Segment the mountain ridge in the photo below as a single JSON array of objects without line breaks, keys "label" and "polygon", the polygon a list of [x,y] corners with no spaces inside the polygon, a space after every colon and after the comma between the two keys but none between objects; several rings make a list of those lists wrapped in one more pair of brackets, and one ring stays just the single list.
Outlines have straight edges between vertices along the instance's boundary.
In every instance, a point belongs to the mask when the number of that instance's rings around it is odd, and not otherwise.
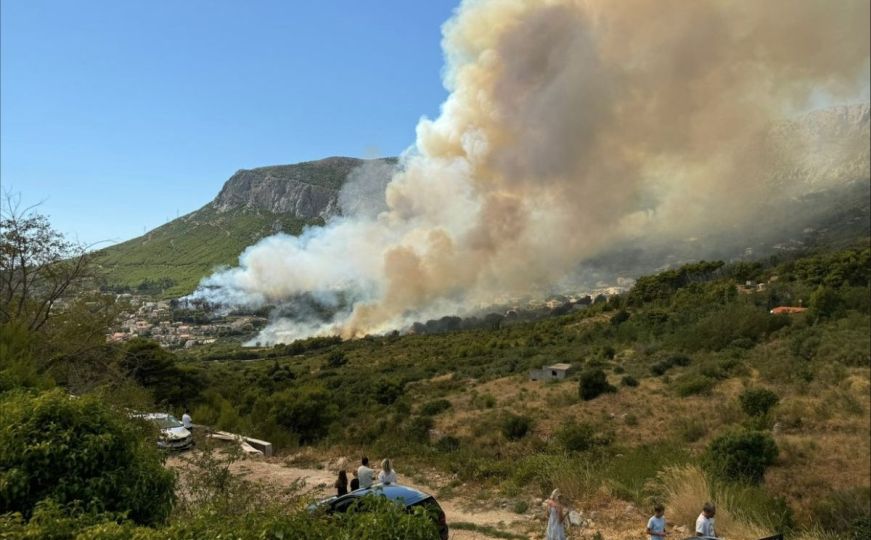
[{"label": "mountain ridge", "polygon": [[[235,264],[243,250],[266,236],[281,232],[297,236],[306,227],[322,225],[330,218],[341,213],[339,195],[350,174],[367,164],[385,164],[389,167],[373,167],[370,173],[389,176],[398,162],[398,158],[362,159],[333,156],[289,165],[274,165],[239,170],[226,180],[214,199],[199,209],[167,223],[141,236],[99,251],[95,255],[108,289],[117,290],[135,288],[168,297],[189,294],[203,278],[221,266]],[[869,122],[871,104],[861,103],[814,110],[773,126],[753,151],[763,152],[762,169],[749,172],[789,197],[799,200],[815,193],[831,190],[860,194],[868,191],[848,186],[855,182],[867,182],[870,175]],[[796,222],[788,224],[799,232],[809,225]],[[826,221],[825,208],[813,220]],[[831,216],[837,215],[837,208],[831,208]],[[858,209],[860,215],[868,215],[863,209]],[[830,200],[843,200],[842,195]]]}]

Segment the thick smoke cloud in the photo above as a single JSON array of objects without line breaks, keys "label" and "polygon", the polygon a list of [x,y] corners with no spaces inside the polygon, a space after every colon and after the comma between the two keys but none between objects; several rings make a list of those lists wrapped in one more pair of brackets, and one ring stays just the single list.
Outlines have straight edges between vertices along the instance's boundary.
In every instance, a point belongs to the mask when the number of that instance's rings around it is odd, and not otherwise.
[{"label": "thick smoke cloud", "polygon": [[338,310],[332,321],[303,322],[277,317],[258,340],[266,342],[285,341],[316,333],[341,333],[345,338],[385,331],[419,320],[487,305],[504,298],[544,290],[567,275],[578,263],[628,238],[683,238],[753,216],[761,202],[777,195],[760,177],[765,155],[755,145],[773,123],[807,109],[814,98],[843,99],[866,93],[869,58],[868,0],[771,0],[741,3],[707,0],[534,1],[465,1],[444,27],[445,84],[450,92],[438,118],[419,121],[415,145],[402,157],[396,174],[386,186],[374,185],[363,170],[339,198],[345,213],[322,228],[310,229],[298,238],[282,235],[267,238],[243,252],[238,266],[207,278],[198,294],[226,302],[249,305],[280,304],[304,294]]}]

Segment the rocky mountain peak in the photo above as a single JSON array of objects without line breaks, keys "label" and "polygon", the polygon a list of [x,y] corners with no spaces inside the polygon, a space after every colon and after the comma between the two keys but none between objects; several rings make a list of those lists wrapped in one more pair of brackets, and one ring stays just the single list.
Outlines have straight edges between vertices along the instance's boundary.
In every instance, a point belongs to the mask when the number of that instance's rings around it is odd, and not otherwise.
[{"label": "rocky mountain peak", "polygon": [[271,166],[239,170],[228,179],[218,195],[209,205],[221,212],[238,209],[260,209],[280,214],[289,214],[300,219],[308,220],[327,217],[339,213],[338,194],[348,175],[355,169],[371,161],[395,164],[396,158],[383,158],[375,160],[368,160],[346,157],[329,157],[324,159],[288,165]]}]

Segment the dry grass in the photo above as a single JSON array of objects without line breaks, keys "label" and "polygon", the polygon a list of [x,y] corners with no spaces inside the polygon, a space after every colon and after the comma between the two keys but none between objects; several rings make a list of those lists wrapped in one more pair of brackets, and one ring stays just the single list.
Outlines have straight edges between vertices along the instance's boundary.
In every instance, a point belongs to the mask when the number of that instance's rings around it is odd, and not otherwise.
[{"label": "dry grass", "polygon": [[721,490],[714,489],[701,470],[695,466],[666,468],[658,477],[656,488],[665,502],[668,519],[678,525],[684,525],[691,531],[705,501],[712,501],[717,505],[716,524],[716,533],[732,540],[754,540],[765,536],[770,533],[763,527],[751,521],[739,511],[731,494]]}]

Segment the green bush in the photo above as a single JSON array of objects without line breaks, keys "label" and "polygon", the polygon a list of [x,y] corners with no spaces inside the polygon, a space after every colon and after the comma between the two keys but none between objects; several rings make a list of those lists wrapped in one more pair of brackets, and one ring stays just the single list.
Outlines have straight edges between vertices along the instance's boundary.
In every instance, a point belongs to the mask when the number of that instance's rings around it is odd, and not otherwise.
[{"label": "green bush", "polygon": [[711,442],[706,451],[703,462],[707,470],[714,475],[727,480],[754,483],[762,482],[766,468],[774,463],[778,455],[778,448],[773,438],[765,432],[751,431],[744,431],[725,434],[716,438]]},{"label": "green bush", "polygon": [[715,379],[699,374],[686,374],[676,378],[673,384],[678,397],[687,397],[692,395],[709,394],[711,390],[716,383]]},{"label": "green bush", "polygon": [[383,405],[390,405],[402,396],[404,392],[404,387],[401,383],[391,380],[381,380],[376,386],[374,395],[377,402]]},{"label": "green bush", "polygon": [[433,428],[434,422],[432,416],[413,416],[409,422],[406,434],[409,439],[416,442],[429,442],[429,431]]},{"label": "green bush", "polygon": [[621,380],[621,385],[629,387],[637,387],[639,384],[638,380],[634,377],[630,375],[624,375]]},{"label": "green bush", "polygon": [[524,416],[516,415],[509,413],[504,418],[501,423],[501,430],[504,436],[510,440],[518,440],[523,438],[528,433],[532,426],[533,422],[531,418]]},{"label": "green bush", "polygon": [[437,440],[435,444],[436,449],[441,452],[448,453],[457,451],[460,447],[460,440],[452,436],[446,435]]},{"label": "green bush", "polygon": [[742,408],[747,415],[754,417],[758,417],[765,416],[779,401],[779,397],[776,393],[764,388],[747,388],[740,394],[739,398]]},{"label": "green bush", "polygon": [[579,396],[584,400],[591,400],[604,393],[611,393],[616,392],[616,388],[608,383],[606,373],[601,369],[589,369],[581,374],[579,385]]},{"label": "green bush", "polygon": [[19,512],[28,519],[40,501],[48,501],[62,505],[76,504],[93,512],[124,513],[135,522],[146,524],[161,523],[166,519],[173,505],[175,484],[173,474],[163,467],[154,439],[121,412],[112,410],[93,397],[72,397],[58,389],[33,396],[20,393],[7,394],[0,402],[0,513]]},{"label": "green bush", "polygon": [[618,326],[624,322],[630,319],[630,315],[625,309],[621,309],[615,313],[610,320],[610,323],[614,326]]},{"label": "green bush", "polygon": [[570,452],[581,452],[586,451],[596,446],[605,446],[611,443],[611,436],[599,433],[593,425],[588,423],[572,423],[570,422],[563,425],[556,434],[556,438],[560,445],[566,450]]},{"label": "green bush", "polygon": [[666,361],[661,361],[652,365],[650,369],[652,374],[656,376],[660,376],[665,374],[672,366],[671,364]]},{"label": "green bush", "polygon": [[420,410],[420,415],[432,416],[436,415],[452,407],[451,402],[445,399],[440,399],[425,403]]},{"label": "green bush", "polygon": [[309,442],[319,439],[327,433],[331,422],[335,419],[338,413],[338,408],[332,401],[330,393],[325,388],[314,386],[307,386],[300,388],[293,388],[272,396],[271,414],[277,424],[283,426],[299,436],[300,442]]}]

